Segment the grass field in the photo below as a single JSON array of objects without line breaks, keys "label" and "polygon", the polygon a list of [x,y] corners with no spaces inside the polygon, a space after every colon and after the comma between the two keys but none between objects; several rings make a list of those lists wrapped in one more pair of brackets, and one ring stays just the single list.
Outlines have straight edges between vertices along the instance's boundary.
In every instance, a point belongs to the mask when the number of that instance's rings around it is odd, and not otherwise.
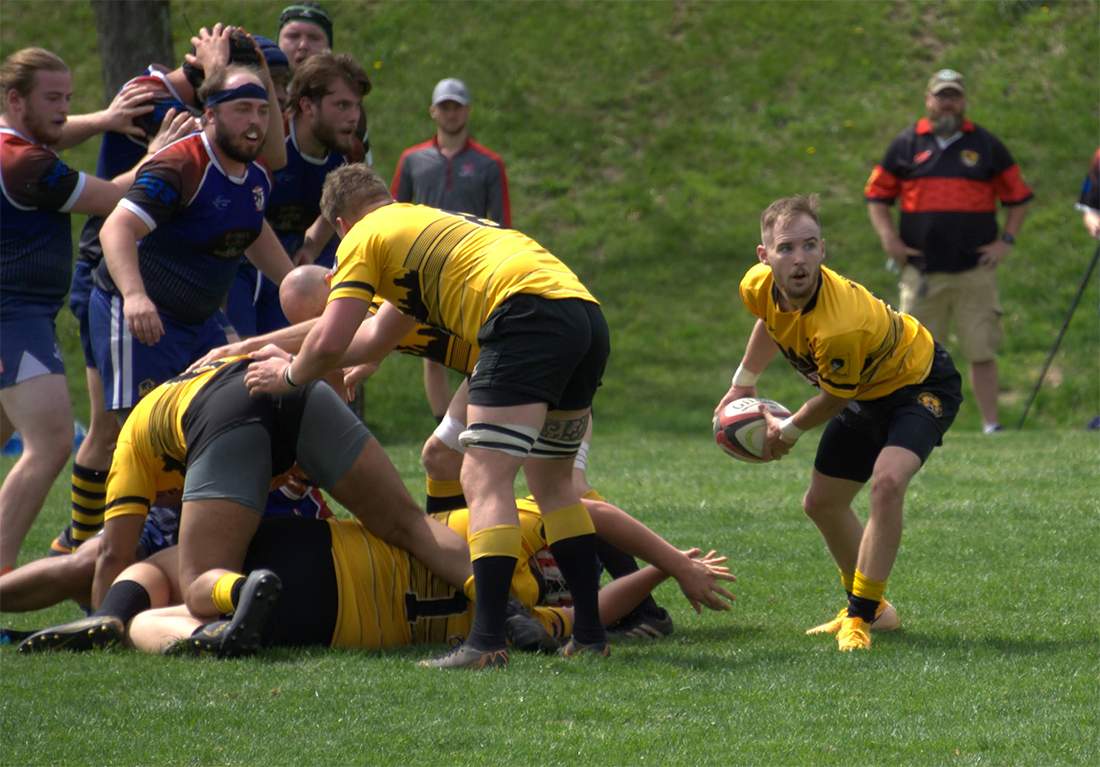
[{"label": "grass field", "polygon": [[[891,300],[897,291],[863,207],[862,186],[893,135],[920,116],[927,76],[945,65],[964,71],[971,93],[969,115],[1005,140],[1037,194],[1021,237],[1001,275],[1006,341],[1002,354],[1001,419],[1016,423],[1094,249],[1072,205],[1100,133],[1100,14],[1096,0],[947,2],[333,2],[337,47],[364,61],[375,86],[366,103],[376,166],[388,178],[403,148],[431,136],[427,95],[441,76],[465,78],[474,99],[473,133],[507,162],[515,224],[565,259],[601,299],[612,329],[613,358],[600,396],[591,478],[604,494],[679,546],[714,546],[731,557],[738,599],[732,613],[695,615],[670,583],[656,593],[678,624],[668,640],[619,642],[607,664],[521,657],[503,674],[428,674],[411,665],[427,648],[378,655],[339,651],[275,652],[235,663],[181,663],[124,653],[25,658],[0,648],[0,765],[410,764],[727,765],[1096,765],[1100,757],[1100,444],[1080,427],[1100,410],[1100,296],[1095,279],[1087,289],[1024,431],[984,439],[971,402],[909,491],[903,547],[888,591],[902,615],[903,629],[876,637],[871,653],[839,654],[834,641],[801,633],[839,610],[843,596],[832,560],[800,508],[816,434],[780,464],[752,467],[729,460],[711,443],[709,416],[740,356],[751,320],[736,297],[737,282],[754,259],[759,211],[772,199],[796,192],[821,192],[831,266]],[[100,106],[99,66],[89,3],[0,0],[0,54],[34,43],[60,51],[74,69],[77,112]],[[417,498],[423,496],[418,445],[430,429],[416,362],[390,361],[369,384],[366,414]],[[194,27],[225,19],[272,36],[282,3],[174,0],[171,13],[178,55]],[[22,561],[38,557],[68,517],[68,476],[63,474],[27,541]],[[65,310],[58,318],[78,420],[88,422],[75,323]],[[794,406],[812,392],[776,361],[760,384],[762,393]],[[0,614],[3,626],[40,626],[80,617],[73,605],[29,615]],[[65,154],[76,168],[92,168],[98,146],[93,142]]]},{"label": "grass field", "polygon": [[[888,594],[901,612],[903,629],[875,637],[871,653],[840,654],[831,638],[803,636],[803,630],[831,616],[842,604],[839,579],[819,537],[798,506],[813,454],[812,437],[781,464],[750,466],[731,461],[711,444],[705,427],[693,437],[654,435],[596,438],[590,475],[605,494],[680,546],[712,546],[731,556],[738,598],[732,612],[695,615],[671,583],[656,592],[676,620],[677,633],[661,642],[622,641],[607,663],[519,657],[502,673],[444,674],[414,668],[425,647],[381,655],[344,651],[272,652],[241,662],[186,662],[115,652],[88,656],[20,657],[10,648],[0,649],[0,760],[6,765],[370,764],[387,765],[529,764],[918,765],[1090,765],[1098,762],[1100,532],[1095,435],[1050,433],[1041,442],[1015,433],[993,441],[973,434],[955,434],[914,481],[907,508],[907,530]],[[41,552],[67,515],[60,484],[29,547]],[[5,624],[27,626],[79,617],[68,604],[35,615],[2,615]],[[392,448],[400,469],[412,476],[417,458],[412,445]]]}]

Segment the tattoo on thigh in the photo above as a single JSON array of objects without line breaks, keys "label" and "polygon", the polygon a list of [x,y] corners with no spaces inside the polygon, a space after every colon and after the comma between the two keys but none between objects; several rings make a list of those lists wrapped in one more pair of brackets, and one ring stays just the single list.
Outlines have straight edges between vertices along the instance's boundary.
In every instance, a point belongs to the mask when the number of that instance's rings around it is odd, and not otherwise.
[{"label": "tattoo on thigh", "polygon": [[540,435],[544,438],[566,441],[582,441],[586,431],[590,414],[586,414],[580,418],[564,420],[547,420]]}]

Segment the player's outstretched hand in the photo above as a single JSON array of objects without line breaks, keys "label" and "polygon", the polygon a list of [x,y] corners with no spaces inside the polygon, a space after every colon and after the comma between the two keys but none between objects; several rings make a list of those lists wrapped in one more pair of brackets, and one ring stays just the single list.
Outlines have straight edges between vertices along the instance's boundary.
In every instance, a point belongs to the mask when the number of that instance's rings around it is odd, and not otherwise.
[{"label": "player's outstretched hand", "polygon": [[164,328],[155,304],[145,293],[128,296],[124,298],[123,309],[128,328],[132,336],[140,342],[151,346],[157,343],[164,334]]},{"label": "player's outstretched hand", "polygon": [[188,135],[198,129],[198,123],[190,113],[172,108],[165,113],[160,129],[154,138],[149,142],[148,154],[154,154],[170,144]]},{"label": "player's outstretched hand", "polygon": [[131,135],[141,138],[146,138],[145,131],[134,124],[134,119],[153,111],[154,107],[152,100],[155,94],[148,86],[140,83],[129,83],[118,92],[105,111],[107,120],[105,130]]},{"label": "player's outstretched hand", "polygon": [[192,37],[190,42],[195,48],[195,53],[184,54],[186,62],[207,74],[212,73],[215,69],[228,65],[230,53],[230,35],[234,27],[220,23],[214,25],[213,30],[203,27],[196,36]]},{"label": "player's outstretched hand", "polygon": [[719,555],[713,550],[701,557],[701,549],[693,548],[682,552],[687,560],[687,565],[675,576],[685,596],[698,614],[703,606],[716,611],[728,611],[735,596],[721,585],[721,581],[736,581],[736,577],[723,564],[728,558]]},{"label": "player's outstretched hand", "polygon": [[245,376],[244,381],[250,395],[254,396],[264,393],[276,394],[289,392],[293,388],[284,380],[284,374],[289,365],[288,361],[275,357],[251,363]]}]

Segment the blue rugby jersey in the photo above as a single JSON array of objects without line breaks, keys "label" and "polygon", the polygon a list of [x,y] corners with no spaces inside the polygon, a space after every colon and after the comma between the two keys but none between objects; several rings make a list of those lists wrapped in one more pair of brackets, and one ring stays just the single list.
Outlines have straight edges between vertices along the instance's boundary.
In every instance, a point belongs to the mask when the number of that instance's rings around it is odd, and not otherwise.
[{"label": "blue rugby jersey", "polygon": [[329,172],[339,167],[362,159],[361,145],[350,157],[329,151],[323,159],[304,154],[298,145],[293,120],[287,120],[285,124],[287,165],[274,173],[274,185],[267,208],[266,217],[290,257],[302,246],[306,230],[311,226],[320,214],[319,205],[324,181]]},{"label": "blue rugby jersey", "polygon": [[55,152],[10,128],[0,128],[0,281],[0,317],[27,316],[31,314],[57,315],[68,289],[72,267],[72,241],[69,211],[85,188],[85,174],[69,168]]},{"label": "blue rugby jersey", "polygon": [[[228,291],[245,250],[261,233],[266,205],[271,189],[271,178],[262,160],[248,164],[244,177],[230,177],[220,165],[204,131],[177,141],[160,151],[140,169],[134,184],[119,204],[142,219],[151,230],[138,244],[140,272],[148,295],[162,314],[185,324],[198,324],[215,315]],[[109,293],[119,295],[104,261],[100,263],[93,274],[96,285]]]},{"label": "blue rugby jersey", "polygon": [[[132,169],[147,153],[149,140],[159,131],[164,117],[169,109],[183,111],[189,109],[162,72],[150,65],[141,75],[127,82],[123,87],[132,84],[139,84],[153,91],[155,95],[152,100],[153,112],[135,119],[135,124],[145,130],[149,139],[116,132],[107,132],[103,134],[96,170],[97,177],[109,180]],[[105,218],[93,215],[88,218],[81,232],[78,249],[80,259],[98,263],[103,256],[98,234]]]}]

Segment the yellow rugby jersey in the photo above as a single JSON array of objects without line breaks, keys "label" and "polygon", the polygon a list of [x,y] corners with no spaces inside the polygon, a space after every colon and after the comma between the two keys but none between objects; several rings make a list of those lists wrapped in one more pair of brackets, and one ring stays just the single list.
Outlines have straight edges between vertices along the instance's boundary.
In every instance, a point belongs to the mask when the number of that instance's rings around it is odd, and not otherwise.
[{"label": "yellow rugby jersey", "polygon": [[[468,342],[442,329],[419,324],[402,339],[395,350],[402,353],[431,360],[464,374],[471,374],[480,352],[480,346]],[[385,300],[376,295],[369,310],[372,315],[377,312]]]},{"label": "yellow rugby jersey", "polygon": [[931,367],[934,344],[930,333],[911,316],[898,313],[862,286],[823,266],[818,289],[803,310],[784,312],[780,310],[770,267],[761,263],[751,268],[740,283],[741,299],[750,312],[765,322],[768,331],[790,363],[812,384],[837,397],[860,400],[879,399],[904,386],[924,381]]},{"label": "yellow rugby jersey", "polygon": [[446,330],[470,343],[477,343],[477,334],[491,312],[512,294],[527,293],[551,299],[577,298],[597,303],[575,275],[559,260],[527,236],[484,219],[446,212],[425,206],[395,203],[375,209],[352,227],[339,246],[329,301],[349,297],[370,302],[376,294],[394,303],[399,310],[428,325]]},{"label": "yellow rugby jersey", "polygon": [[230,363],[249,364],[248,358],[237,357],[219,360],[161,384],[137,404],[122,427],[107,481],[105,505],[105,520],[124,515],[146,515],[158,493],[173,490],[183,491],[187,448],[182,421],[192,403],[201,403],[201,390],[216,376],[240,368]]},{"label": "yellow rugby jersey", "polygon": [[[463,595],[430,571],[411,554],[379,539],[367,531],[357,519],[327,519],[330,528],[338,588],[338,615],[332,646],[366,649],[385,649],[413,644],[442,643],[464,639],[472,627],[473,609]],[[512,588],[530,610],[538,596],[538,587],[527,565],[527,558],[546,544],[540,516],[536,508],[520,512],[524,553],[517,565]],[[536,617],[556,638],[568,634],[572,624],[559,608],[535,608]],[[468,510],[461,509],[433,515],[464,538],[468,538]]]}]

